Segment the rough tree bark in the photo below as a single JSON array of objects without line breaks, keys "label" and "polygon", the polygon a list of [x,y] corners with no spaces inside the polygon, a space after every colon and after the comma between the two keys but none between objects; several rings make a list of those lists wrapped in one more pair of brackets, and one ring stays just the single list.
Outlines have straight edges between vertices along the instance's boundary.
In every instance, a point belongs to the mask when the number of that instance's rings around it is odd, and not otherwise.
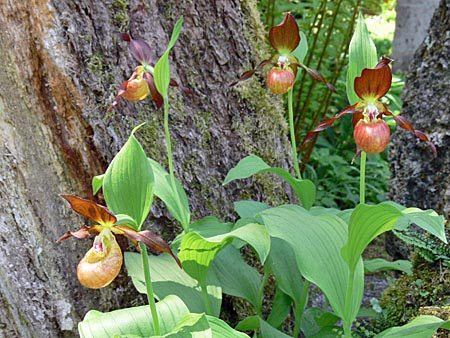
[{"label": "rough tree bark", "polygon": [[[165,163],[165,146],[162,140],[162,115],[149,100],[138,104],[121,103],[112,114],[105,114],[106,107],[111,104],[120,83],[129,77],[135,65],[125,43],[118,42],[112,34],[116,31],[127,31],[148,41],[156,55],[161,55],[169,39],[173,25],[180,15],[184,15],[185,23],[178,43],[171,53],[173,76],[196,93],[188,97],[175,90],[171,91],[171,130],[174,140],[175,172],[188,192],[194,219],[209,214],[231,218],[233,200],[252,197],[276,202],[286,197],[278,181],[259,179],[225,187],[220,186],[227,171],[247,154],[256,153],[271,164],[286,167],[289,160],[285,121],[280,100],[270,95],[256,78],[231,90],[226,85],[266,55],[264,33],[253,1],[217,1],[133,0],[127,1],[51,0],[13,1],[0,0],[0,191],[0,337],[77,337],[76,324],[89,309],[108,310],[125,307],[135,302],[136,293],[124,273],[110,286],[100,291],[84,289],[76,280],[75,266],[90,245],[89,241],[70,240],[58,245],[54,241],[68,229],[75,230],[84,222],[58,197],[58,193],[72,193],[85,197],[92,197],[90,182],[93,176],[101,173],[128,137],[132,128],[143,121],[148,123],[137,134],[149,155]],[[169,240],[178,229],[161,204],[156,203],[150,223]]]},{"label": "rough tree bark", "polygon": [[[423,209],[433,209],[445,215],[448,220],[450,209],[450,107],[448,101],[448,93],[450,85],[450,0],[442,0],[431,21],[427,37],[416,53],[409,69],[402,98],[403,102],[402,114],[412,121],[416,129],[426,132],[437,147],[438,157],[434,158],[427,144],[416,140],[412,134],[399,130],[393,135],[389,154],[391,166],[390,199],[407,206],[416,206]],[[405,257],[405,251],[398,251],[398,245],[389,240],[388,245],[390,253],[398,257]]]}]

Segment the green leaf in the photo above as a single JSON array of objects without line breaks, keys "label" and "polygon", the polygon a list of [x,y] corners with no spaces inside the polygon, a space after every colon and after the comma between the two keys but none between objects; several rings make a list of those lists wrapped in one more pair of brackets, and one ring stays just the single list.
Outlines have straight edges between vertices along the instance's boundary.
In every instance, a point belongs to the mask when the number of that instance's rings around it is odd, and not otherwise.
[{"label": "green leaf", "polygon": [[348,238],[347,225],[339,217],[332,215],[311,216],[307,211],[300,207],[292,205],[286,205],[262,211],[261,215],[272,237],[280,238],[289,244],[294,251],[299,270],[305,278],[319,286],[328,298],[335,313],[347,323],[351,323],[356,316],[362,299],[364,280],[362,259],[359,257],[354,276],[351,298],[351,302],[348,307],[349,311],[346,311],[346,299],[349,275],[349,270],[348,266],[341,256],[340,252]]},{"label": "green leaf", "polygon": [[257,309],[260,305],[260,294],[259,294],[262,278],[258,272],[244,261],[238,249],[230,245],[225,248],[217,254],[209,270],[217,277],[217,285],[221,286],[223,293],[233,296],[245,299]]},{"label": "green leaf", "polygon": [[181,242],[180,251],[178,255],[186,272],[192,277],[199,281],[200,285],[204,285],[209,267],[218,252],[231,243],[234,238],[240,239],[246,242],[255,249],[255,250],[263,264],[270,249],[270,239],[266,229],[262,224],[250,223],[236,229],[228,233],[218,235],[206,238],[194,231],[189,232],[182,238]]},{"label": "green leaf", "polygon": [[241,201],[234,202],[234,206],[235,210],[242,219],[245,218],[250,218],[254,219],[258,213],[259,214],[262,211],[271,207],[268,204],[260,202],[249,200],[243,200]]},{"label": "green leaf", "polygon": [[354,104],[361,100],[356,94],[354,90],[354,81],[356,77],[360,76],[364,68],[374,68],[378,61],[376,48],[374,43],[370,36],[362,14],[360,12],[356,25],[354,33],[349,46],[349,66],[347,76],[347,96],[350,104]]},{"label": "green leaf", "polygon": [[163,336],[169,338],[185,338],[198,337],[211,338],[213,337],[211,328],[207,319],[204,314],[199,314],[189,313],[183,317],[181,321],[177,323],[176,327],[169,333]]},{"label": "green leaf", "polygon": [[339,319],[339,317],[331,313],[319,308],[312,307],[307,309],[306,309],[302,319],[301,327],[304,334],[307,337],[313,336],[320,333],[323,328],[330,327],[334,326]]},{"label": "green leaf", "polygon": [[277,287],[275,293],[273,303],[270,314],[267,318],[267,322],[272,326],[277,328],[281,326],[291,312],[291,307],[292,301],[291,297],[285,294],[281,289]]},{"label": "green leaf", "polygon": [[139,229],[149,213],[152,202],[152,195],[154,179],[153,172],[142,147],[133,134],[137,128],[135,128],[128,140],[112,161],[106,171],[103,183],[103,191],[107,206],[115,214],[124,214],[133,218]]},{"label": "green leaf", "polygon": [[422,210],[418,208],[406,208],[402,210],[403,216],[396,225],[395,228],[397,230],[403,230],[411,224],[414,224],[440,239],[442,241],[447,244],[447,241],[445,231],[445,219],[442,215],[438,215],[434,210]]},{"label": "green leaf", "polygon": [[238,330],[247,331],[252,331],[260,328],[260,320],[259,316],[255,315],[247,317],[246,318],[242,320],[236,325],[236,329]]},{"label": "green leaf", "polygon": [[375,338],[402,338],[406,337],[411,338],[429,338],[440,328],[450,329],[450,321],[444,321],[437,317],[426,315],[421,316],[417,317],[407,324],[400,327],[396,327],[390,328],[386,330],[375,336]]},{"label": "green leaf", "polygon": [[[155,179],[154,190],[154,194],[165,203],[171,215],[181,223],[184,229],[189,228],[190,218],[190,212],[188,200],[184,189],[177,179],[175,179],[175,183],[177,191],[173,192],[170,176],[160,164],[152,159],[148,158],[149,162],[153,170]],[[178,195],[178,200],[176,196],[176,195]]]},{"label": "green leaf", "polygon": [[138,227],[138,225],[134,219],[128,215],[122,214],[118,214],[116,215],[115,215],[117,220],[114,226],[119,225],[127,225],[135,229],[139,228]]},{"label": "green leaf", "polygon": [[230,327],[227,323],[220,319],[212,316],[206,315],[206,317],[212,330],[214,338],[249,338],[249,336]]},{"label": "green leaf", "polygon": [[[98,311],[92,310],[87,313],[83,321],[78,324],[78,330],[81,338],[103,338],[113,337],[116,335],[135,335],[141,337],[149,337],[154,335],[153,322],[148,305],[117,310],[111,312],[103,313]],[[171,331],[182,318],[189,312],[188,309],[181,299],[175,296],[169,296],[156,304],[160,326],[161,333],[164,334]]]},{"label": "green leaf", "polygon": [[262,336],[262,337],[267,338],[291,338],[290,336],[278,330],[262,319],[260,317],[260,325]]},{"label": "green leaf", "polygon": [[294,251],[287,241],[274,237],[271,241],[271,248],[269,256],[272,271],[276,278],[278,287],[286,294],[289,295],[296,305],[296,306],[301,303],[302,293],[304,283],[301,272],[299,271]]},{"label": "green leaf", "polygon": [[384,259],[378,258],[375,259],[364,261],[364,267],[365,271],[370,272],[385,270],[398,270],[410,275],[412,274],[412,263],[407,260],[388,261]]},{"label": "green leaf", "polygon": [[93,193],[94,195],[99,191],[103,184],[104,175],[106,174],[102,174],[100,175],[94,176],[92,180],[92,185]]},{"label": "green leaf", "polygon": [[174,27],[170,41],[164,53],[155,65],[154,70],[154,79],[156,88],[163,98],[167,98],[168,93],[168,89],[170,81],[170,66],[168,58],[169,53],[171,49],[175,44],[179,36],[182,27],[183,21],[183,17],[181,17],[176,23]]},{"label": "green leaf", "polygon": [[[201,313],[206,311],[202,293],[197,281],[188,275],[185,271],[180,268],[169,254],[165,253],[158,256],[149,256],[149,266],[151,270],[151,276],[154,294],[157,299],[162,299],[172,294],[178,296],[186,305],[190,312]],[[146,294],[146,289],[144,273],[142,267],[141,255],[136,253],[124,252],[125,264],[129,275],[132,279],[134,285],[140,293]],[[222,295],[221,288],[215,285],[207,285],[207,291],[213,314],[219,317],[220,311]]]},{"label": "green leaf", "polygon": [[342,250],[342,256],[349,266],[352,271],[361,260],[360,256],[368,245],[374,238],[387,231],[392,230],[401,214],[396,208],[391,205],[382,203],[374,206],[372,206],[361,204],[357,206],[351,215],[349,225],[349,236],[348,241]]},{"label": "green leaf", "polygon": [[285,170],[281,168],[271,167],[259,157],[255,155],[249,155],[243,159],[233,168],[229,171],[224,181],[223,186],[234,180],[247,178],[259,173],[270,172],[280,176],[289,184],[296,194],[305,208],[308,209],[312,206],[315,200],[316,192],[315,185],[309,180],[298,180]]}]

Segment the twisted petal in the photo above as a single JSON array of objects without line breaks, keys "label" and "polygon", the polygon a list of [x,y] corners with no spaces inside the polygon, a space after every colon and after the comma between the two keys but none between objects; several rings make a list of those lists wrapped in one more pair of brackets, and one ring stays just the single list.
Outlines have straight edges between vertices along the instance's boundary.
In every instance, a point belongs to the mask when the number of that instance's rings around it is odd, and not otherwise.
[{"label": "twisted petal", "polygon": [[238,83],[246,80],[253,76],[254,74],[260,70],[265,66],[271,64],[269,65],[274,65],[275,63],[269,59],[270,60],[263,60],[255,69],[249,70],[243,73],[237,81],[235,81],[228,86],[232,87],[234,86]]},{"label": "twisted petal", "polygon": [[326,118],[320,121],[316,128],[312,131],[307,134],[303,142],[303,144],[304,144],[310,141],[314,138],[317,133],[328,128],[338,119],[347,114],[354,114],[361,113],[360,110],[356,109],[357,104],[352,105],[346,108],[334,117],[330,118]]},{"label": "twisted petal", "polygon": [[169,253],[175,260],[181,269],[181,263],[176,255],[172,251],[170,247],[163,239],[152,232],[148,230],[138,232],[131,228],[121,225],[119,225],[112,228],[112,230],[116,233],[122,234],[127,237],[136,242],[141,242],[145,244],[148,248],[156,251],[165,252]]},{"label": "twisted petal", "polygon": [[105,207],[98,204],[93,201],[81,198],[77,196],[69,194],[61,194],[60,196],[68,201],[73,210],[79,214],[101,224],[114,224],[117,220],[115,216]]},{"label": "twisted petal", "polygon": [[354,84],[354,88],[356,93],[360,99],[371,98],[377,100],[384,96],[389,90],[391,86],[392,80],[392,72],[389,64],[391,61],[390,59],[383,57],[381,61],[377,65],[374,69],[369,69],[367,68],[363,70],[361,76],[355,78]]},{"label": "twisted petal", "polygon": [[404,129],[413,132],[415,136],[419,139],[428,143],[432,149],[433,153],[436,158],[437,155],[437,150],[434,144],[432,143],[427,135],[421,131],[417,130],[415,130],[412,124],[404,117],[399,115],[395,115],[387,109],[386,105],[384,105],[386,109],[384,113],[385,115],[392,116],[396,122],[398,126],[399,126]]},{"label": "twisted petal", "polygon": [[71,237],[74,237],[79,239],[83,239],[92,236],[90,235],[95,235],[99,234],[101,230],[101,226],[97,226],[99,225],[89,227],[85,225],[83,225],[81,229],[75,232],[71,232],[69,231],[67,232],[57,240],[57,243],[60,243],[65,240]]},{"label": "twisted petal", "polygon": [[272,45],[279,53],[284,54],[289,54],[295,50],[298,45],[300,41],[299,28],[294,17],[288,12],[287,12],[284,19],[282,23],[278,25],[271,28],[269,34],[269,38]]},{"label": "twisted petal", "polygon": [[144,64],[152,64],[155,60],[152,51],[150,47],[144,40],[140,39],[133,39],[130,34],[126,33],[116,33],[116,36],[120,39],[129,43],[129,48],[132,55],[139,63]]},{"label": "twisted petal", "polygon": [[323,75],[317,70],[310,68],[299,62],[295,65],[297,65],[303,68],[307,73],[310,77],[316,81],[321,82],[326,84],[329,89],[330,90],[335,93],[337,93],[336,90],[332,84],[327,82]]}]

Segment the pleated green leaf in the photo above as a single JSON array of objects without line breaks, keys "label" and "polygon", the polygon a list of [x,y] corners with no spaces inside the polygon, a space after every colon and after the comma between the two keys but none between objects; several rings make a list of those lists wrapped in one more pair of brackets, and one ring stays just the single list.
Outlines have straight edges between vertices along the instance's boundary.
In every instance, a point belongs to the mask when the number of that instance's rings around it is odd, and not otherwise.
[{"label": "pleated green leaf", "polygon": [[349,266],[352,271],[356,266],[360,261],[360,257],[365,249],[374,238],[385,232],[393,229],[398,219],[402,214],[394,207],[388,204],[384,203],[372,206],[361,204],[355,208],[351,215],[349,225],[349,234],[348,241],[342,250],[342,256]]},{"label": "pleated green leaf", "polygon": [[[169,254],[165,253],[158,256],[149,256],[149,266],[151,270],[151,276],[154,294],[157,299],[162,299],[172,294],[178,296],[186,305],[190,312],[199,313],[206,312],[203,296],[198,282],[188,275],[185,271],[180,268]],[[147,291],[145,283],[145,279],[142,267],[141,255],[136,253],[126,252],[124,256],[125,258],[125,265],[135,287],[141,293],[146,294]],[[208,281],[207,291],[213,314],[219,317],[222,297],[222,291],[220,287],[216,285],[211,285]]]},{"label": "pleated green leaf", "polygon": [[362,14],[360,13],[356,23],[355,30],[349,46],[349,64],[347,76],[347,96],[350,104],[353,104],[361,100],[356,94],[354,90],[354,81],[356,77],[360,76],[364,68],[374,68],[378,61],[376,48],[374,43],[370,36]]},{"label": "pleated green leaf", "polygon": [[249,223],[235,229],[228,233],[205,238],[195,231],[188,232],[182,239],[178,256],[185,270],[190,276],[199,281],[200,285],[204,285],[209,268],[217,253],[225,247],[230,244],[233,239],[237,238],[249,244],[255,251],[263,264],[270,249],[270,239],[266,229],[263,225],[254,223]]},{"label": "pleated green leaf", "polygon": [[412,274],[412,264],[410,261],[406,260],[387,261],[387,260],[380,258],[364,261],[364,267],[365,271],[370,272],[385,270],[396,270],[401,271],[407,274]]},{"label": "pleated green leaf", "polygon": [[351,323],[357,315],[363,295],[363,266],[361,257],[359,257],[355,271],[349,304],[346,312],[346,297],[349,284],[349,270],[348,266],[339,253],[348,239],[347,224],[337,216],[333,215],[312,216],[303,208],[292,205],[285,205],[279,207],[265,210],[260,214],[272,237],[279,238],[290,244],[295,254],[299,270],[306,279],[316,284],[326,295],[335,313],[347,323]]},{"label": "pleated green leaf", "polygon": [[245,299],[256,308],[260,307],[259,291],[261,286],[262,278],[258,272],[244,261],[238,249],[231,245],[229,245],[217,254],[210,268],[211,272],[218,278],[216,284],[221,286],[223,293],[233,296]]},{"label": "pleated green leaf", "polygon": [[445,321],[437,317],[427,315],[423,315],[417,317],[407,324],[400,327],[396,327],[390,328],[386,330],[375,336],[375,338],[402,338],[406,337],[411,338],[430,338],[440,328],[450,330],[450,321]]},{"label": "pleated green leaf", "polygon": [[[149,307],[147,306],[131,307],[104,313],[98,311],[92,310],[87,313],[83,321],[78,324],[78,330],[81,338],[109,338],[118,335],[133,335],[141,337],[150,337],[154,335],[153,322]],[[188,309],[181,299],[175,296],[169,296],[156,304],[160,326],[161,334],[169,333],[185,315],[189,313]]]},{"label": "pleated green leaf", "polygon": [[107,206],[114,214],[124,214],[129,216],[134,219],[139,229],[149,213],[152,202],[154,178],[152,169],[147,159],[147,157],[141,145],[135,137],[134,132],[140,127],[136,127],[133,131],[129,139],[114,158],[107,169],[103,181],[103,192]]},{"label": "pleated green leaf", "polygon": [[190,209],[186,193],[182,186],[176,178],[175,183],[177,191],[173,191],[169,173],[157,162],[152,159],[148,159],[153,171],[155,180],[154,187],[154,194],[165,203],[171,215],[181,223],[184,229],[189,228],[190,218]]},{"label": "pleated green leaf", "polygon": [[237,165],[229,171],[223,183],[225,185],[234,180],[247,178],[259,173],[270,172],[280,176],[289,184],[296,194],[304,207],[307,209],[311,208],[315,200],[316,192],[315,185],[309,180],[298,180],[285,170],[281,168],[271,167],[259,157],[255,155],[250,155],[239,161]]}]

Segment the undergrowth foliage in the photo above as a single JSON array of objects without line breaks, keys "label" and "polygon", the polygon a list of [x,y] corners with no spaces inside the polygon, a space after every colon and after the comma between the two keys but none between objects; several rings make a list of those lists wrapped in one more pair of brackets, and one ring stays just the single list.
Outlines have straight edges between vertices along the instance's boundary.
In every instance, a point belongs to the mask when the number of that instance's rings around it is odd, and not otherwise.
[{"label": "undergrowth foliage", "polygon": [[[287,93],[289,123],[295,174],[283,168],[269,166],[258,156],[250,154],[229,171],[223,184],[268,172],[279,176],[289,184],[299,203],[273,206],[261,201],[243,200],[234,202],[238,218],[236,222],[225,222],[212,215],[193,221],[187,194],[174,174],[169,119],[169,86],[179,87],[186,93],[191,92],[170,78],[169,51],[175,47],[183,22],[183,17],[176,22],[168,48],[158,60],[153,57],[151,48],[145,41],[121,33],[120,38],[129,45],[130,52],[139,64],[134,70],[131,77],[120,86],[118,94],[110,109],[120,109],[120,99],[139,101],[149,97],[164,110],[164,127],[168,169],[148,157],[139,141],[139,126],[132,131],[130,137],[103,173],[93,178],[93,192],[103,191],[107,207],[72,195],[62,195],[74,211],[95,221],[95,225],[82,227],[79,231],[66,233],[59,239],[95,237],[93,246],[81,262],[80,281],[87,287],[104,287],[114,279],[122,261],[122,256],[116,245],[115,236],[124,235],[137,245],[140,253],[125,252],[123,261],[136,289],[147,296],[149,305],[129,308],[103,313],[93,310],[88,312],[79,326],[80,337],[249,337],[278,338],[302,335],[306,337],[353,337],[356,317],[368,312],[361,309],[365,270],[394,269],[410,272],[410,262],[389,262],[381,259],[363,262],[362,253],[373,239],[387,231],[405,231],[413,223],[442,242],[447,242],[444,230],[444,219],[433,211],[406,207],[390,202],[371,204],[366,202],[366,188],[374,183],[371,179],[377,172],[366,171],[367,158],[365,150],[379,154],[383,150],[378,141],[386,138],[386,133],[370,135],[354,133],[355,142],[362,145],[354,157],[360,156],[359,190],[345,190],[340,198],[358,203],[353,209],[324,208],[317,201],[317,195],[324,201],[330,185],[321,180],[327,174],[318,172],[312,180],[301,176],[298,157],[293,92],[305,82],[300,74],[307,74],[328,92],[334,92],[334,88],[319,71],[304,64],[309,45],[293,14],[286,13],[281,23],[270,28],[269,37],[275,53],[255,69],[245,72],[232,86],[246,80],[264,67],[270,67],[268,85],[274,93]],[[389,115],[401,127],[415,133],[419,139],[429,142],[426,135],[414,129],[409,121],[398,115],[394,115],[381,100],[391,87],[392,76],[388,58],[382,57],[380,61],[360,13],[351,43],[347,90],[350,105],[334,117],[322,120],[308,133],[310,140],[343,115],[352,115],[354,128],[385,124],[384,117]],[[154,197],[162,201],[173,218],[183,229],[170,245],[142,226],[151,209]],[[429,315],[422,315],[403,326],[389,328],[375,337],[428,337],[440,328],[450,329],[450,322]],[[254,311],[233,328],[220,318],[223,294],[238,297],[249,304]],[[315,284],[327,298],[327,305],[323,308],[307,307],[311,282]],[[276,280],[275,292],[269,313],[263,311],[266,285],[269,279]],[[244,248],[253,252],[262,268],[258,269],[247,263],[241,253]],[[292,327],[282,332],[289,313],[292,318]],[[159,251],[161,255],[148,255],[147,248]],[[313,30],[310,34],[309,42],[319,33]],[[276,71],[279,76],[271,76],[270,71]]]}]

